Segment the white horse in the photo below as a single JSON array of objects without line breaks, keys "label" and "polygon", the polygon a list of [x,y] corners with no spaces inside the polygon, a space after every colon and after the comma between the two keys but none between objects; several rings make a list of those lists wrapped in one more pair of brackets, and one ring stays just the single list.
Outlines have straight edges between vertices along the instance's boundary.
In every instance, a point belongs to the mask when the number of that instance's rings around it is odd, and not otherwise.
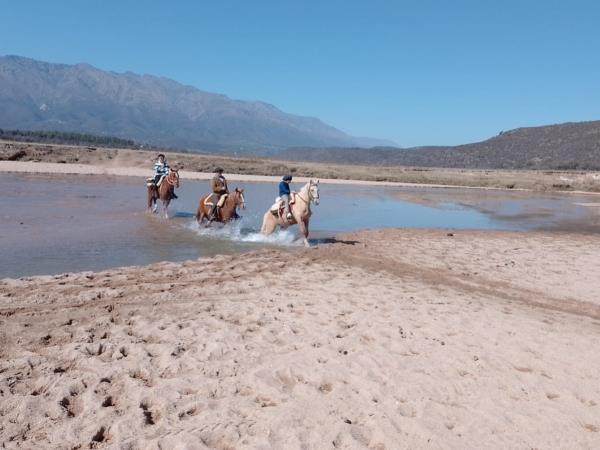
[{"label": "white horse", "polygon": [[309,221],[311,214],[310,203],[319,204],[319,181],[311,180],[304,185],[298,193],[293,194],[294,202],[290,207],[292,218],[287,220],[280,207],[277,211],[268,210],[264,216],[261,231],[264,235],[270,235],[278,226],[284,229],[291,225],[295,224],[299,225],[303,236],[304,246],[309,247],[308,237],[309,233]]}]

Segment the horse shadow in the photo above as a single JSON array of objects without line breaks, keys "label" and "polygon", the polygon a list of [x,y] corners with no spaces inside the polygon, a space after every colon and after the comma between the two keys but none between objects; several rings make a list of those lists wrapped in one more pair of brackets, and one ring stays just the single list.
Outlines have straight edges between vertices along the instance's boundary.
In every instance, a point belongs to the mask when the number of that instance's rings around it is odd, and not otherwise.
[{"label": "horse shadow", "polygon": [[352,240],[348,240],[338,239],[335,237],[325,237],[323,238],[319,238],[309,239],[309,243],[318,245],[319,244],[334,244],[351,245],[355,245],[360,243],[360,241]]},{"label": "horse shadow", "polygon": [[195,213],[179,211],[177,211],[174,216],[176,218],[195,218]]}]

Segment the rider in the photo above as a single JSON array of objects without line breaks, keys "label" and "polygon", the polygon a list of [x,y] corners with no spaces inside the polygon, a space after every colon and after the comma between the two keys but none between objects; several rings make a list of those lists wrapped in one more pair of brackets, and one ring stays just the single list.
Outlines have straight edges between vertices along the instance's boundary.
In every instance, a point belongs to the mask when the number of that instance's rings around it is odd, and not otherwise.
[{"label": "rider", "polygon": [[279,184],[279,198],[285,202],[285,208],[284,210],[286,219],[291,219],[292,215],[290,211],[290,196],[291,192],[289,184],[292,180],[292,175],[284,175],[282,180]]},{"label": "rider", "polygon": [[167,162],[164,154],[158,154],[157,160],[154,164],[154,169],[155,173],[154,180],[154,184],[157,185],[162,177],[168,175],[169,170],[169,166]]},{"label": "rider", "polygon": [[214,169],[215,174],[212,179],[211,184],[212,195],[211,193],[211,200],[213,204],[209,216],[209,220],[216,220],[219,214],[219,210],[222,205],[224,195],[229,193],[226,180],[223,174],[223,168],[219,167]]},{"label": "rider", "polygon": [[[159,154],[156,161],[154,165],[155,176],[154,177],[154,183],[157,187],[161,179],[169,174],[170,167],[167,162],[164,154]],[[172,196],[174,200],[178,198],[173,191]]]}]

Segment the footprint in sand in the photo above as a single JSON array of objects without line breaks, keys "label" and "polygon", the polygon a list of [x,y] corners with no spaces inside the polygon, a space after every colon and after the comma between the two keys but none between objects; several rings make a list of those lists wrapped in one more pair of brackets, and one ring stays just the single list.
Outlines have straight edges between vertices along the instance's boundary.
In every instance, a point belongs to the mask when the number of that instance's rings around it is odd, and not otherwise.
[{"label": "footprint in sand", "polygon": [[63,397],[59,402],[59,405],[64,409],[66,413],[68,418],[72,418],[78,415],[83,409],[81,406],[80,402],[75,399],[67,397]]},{"label": "footprint in sand", "polygon": [[152,408],[151,402],[145,400],[140,403],[139,407],[143,410],[144,424],[150,426],[155,425],[159,418],[158,410]]},{"label": "footprint in sand", "polygon": [[105,442],[108,438],[108,431],[106,427],[105,426],[101,426],[98,430],[92,437],[91,443],[90,444],[90,448],[97,448],[98,444]]}]

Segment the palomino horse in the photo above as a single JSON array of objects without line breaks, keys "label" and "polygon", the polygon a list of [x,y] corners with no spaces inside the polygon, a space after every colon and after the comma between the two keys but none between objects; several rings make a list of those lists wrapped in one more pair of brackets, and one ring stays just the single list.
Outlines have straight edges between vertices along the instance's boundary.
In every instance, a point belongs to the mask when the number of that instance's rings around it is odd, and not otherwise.
[{"label": "palomino horse", "polygon": [[291,225],[295,224],[299,224],[303,237],[304,245],[308,247],[309,221],[311,214],[310,203],[319,204],[319,180],[313,181],[312,179],[303,186],[299,192],[295,194],[295,201],[293,205],[290,205],[291,213],[293,217],[289,220],[281,213],[281,209],[275,211],[269,210],[264,214],[261,232],[266,235],[270,235],[277,227],[286,228]]},{"label": "palomino horse", "polygon": [[165,214],[165,218],[168,218],[168,206],[173,196],[175,188],[179,188],[179,177],[178,170],[170,169],[168,174],[162,181],[158,189],[155,185],[151,186],[148,186],[148,211],[157,212],[157,201],[159,198],[162,202],[163,210]]},{"label": "palomino horse", "polygon": [[[237,207],[245,208],[245,200],[243,192],[243,189],[236,188],[232,194],[228,194],[221,208],[217,218],[215,220],[222,223],[226,223],[238,217],[237,212]],[[212,204],[206,204],[212,194],[208,194],[200,199],[196,216],[198,223],[202,223],[205,218],[208,220],[207,227],[213,222],[209,217]]]}]

